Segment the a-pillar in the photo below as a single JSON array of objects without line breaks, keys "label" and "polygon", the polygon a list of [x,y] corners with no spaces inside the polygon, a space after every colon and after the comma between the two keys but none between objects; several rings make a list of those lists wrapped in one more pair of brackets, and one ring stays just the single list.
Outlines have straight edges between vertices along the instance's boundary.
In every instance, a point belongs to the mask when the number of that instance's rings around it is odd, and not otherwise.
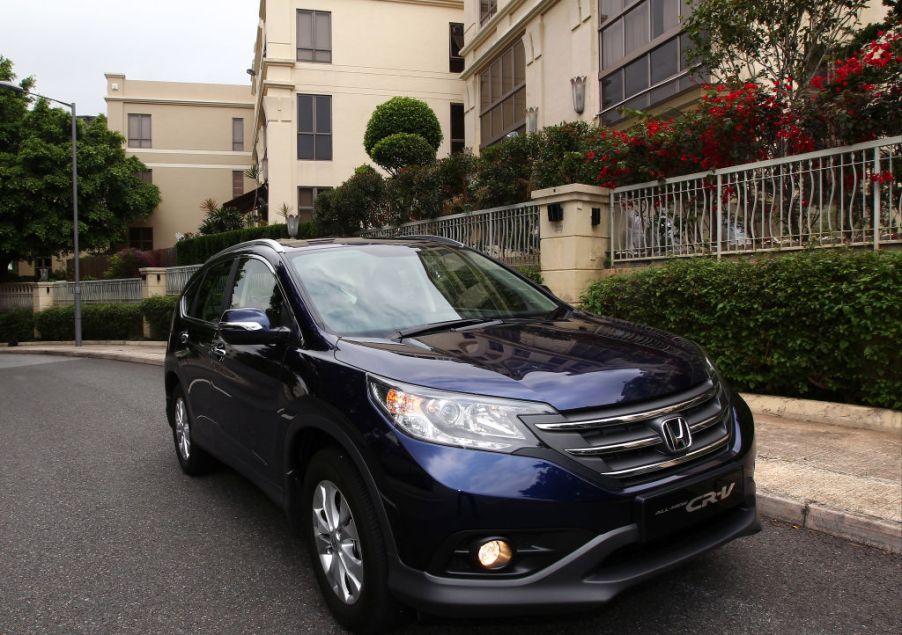
[{"label": "a-pillar", "polygon": [[610,189],[580,184],[571,184],[563,186],[534,191],[531,199],[540,206],[541,270],[544,283],[559,297],[570,303],[576,303],[589,284],[603,277],[609,261],[608,254],[610,243]]}]

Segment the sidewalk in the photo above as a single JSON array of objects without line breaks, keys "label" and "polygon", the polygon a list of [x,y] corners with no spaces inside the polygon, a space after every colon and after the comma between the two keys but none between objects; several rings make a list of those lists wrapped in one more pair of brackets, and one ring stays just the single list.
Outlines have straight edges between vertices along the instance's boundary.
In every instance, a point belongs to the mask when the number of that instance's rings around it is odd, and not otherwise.
[{"label": "sidewalk", "polygon": [[[755,413],[758,451],[756,476],[760,511],[764,515],[797,525],[899,553],[902,547],[902,413],[837,404],[749,395],[748,400]],[[17,347],[0,347],[0,353],[35,353],[90,357],[162,365],[165,344],[161,342],[90,342],[77,349],[71,342],[21,344]],[[778,400],[779,410],[773,407]]]}]

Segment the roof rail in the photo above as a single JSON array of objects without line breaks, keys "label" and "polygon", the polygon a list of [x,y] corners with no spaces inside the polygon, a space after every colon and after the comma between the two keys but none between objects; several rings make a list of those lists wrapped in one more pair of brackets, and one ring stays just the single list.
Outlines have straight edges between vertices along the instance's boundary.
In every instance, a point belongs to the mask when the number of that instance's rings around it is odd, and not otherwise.
[{"label": "roof rail", "polygon": [[217,253],[220,254],[230,253],[247,247],[256,245],[269,247],[276,251],[281,253],[285,251],[284,246],[275,240],[268,238],[260,238],[247,241],[228,247]]},{"label": "roof rail", "polygon": [[466,245],[459,241],[443,236],[423,234],[419,234],[417,235],[398,236],[392,238],[402,239],[416,239],[429,240],[449,244],[460,247],[465,247]]}]

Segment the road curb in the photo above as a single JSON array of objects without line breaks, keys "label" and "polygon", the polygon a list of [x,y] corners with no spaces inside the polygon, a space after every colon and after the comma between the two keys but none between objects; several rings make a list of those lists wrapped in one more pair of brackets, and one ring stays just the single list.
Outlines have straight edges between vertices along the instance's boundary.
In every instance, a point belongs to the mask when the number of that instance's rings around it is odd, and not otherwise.
[{"label": "road curb", "polygon": [[0,348],[0,353],[18,354],[53,355],[81,358],[90,358],[147,364],[158,366],[163,366],[163,358],[147,357],[140,356],[129,352],[81,350],[58,348],[30,346],[23,347],[18,346],[14,347]]},{"label": "road curb", "polygon": [[894,432],[902,431],[902,411],[822,401],[799,399],[747,393],[742,393],[742,397],[748,404],[754,414],[785,418],[816,423]]},{"label": "road curb", "polygon": [[834,509],[815,503],[810,503],[758,491],[757,497],[759,512],[763,515],[815,531],[839,537],[854,542],[902,554],[902,524],[884,519],[872,517],[852,512]]}]

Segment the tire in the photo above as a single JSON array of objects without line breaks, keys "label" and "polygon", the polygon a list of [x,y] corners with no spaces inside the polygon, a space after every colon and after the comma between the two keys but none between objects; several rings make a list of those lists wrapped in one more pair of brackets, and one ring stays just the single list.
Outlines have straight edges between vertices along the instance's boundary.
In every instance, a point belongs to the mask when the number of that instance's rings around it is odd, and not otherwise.
[{"label": "tire", "polygon": [[182,471],[187,475],[196,476],[208,473],[214,465],[214,459],[194,442],[192,435],[191,418],[184,393],[180,385],[175,387],[171,399],[171,406],[170,419],[177,458]]},{"label": "tire", "polygon": [[333,448],[328,448],[318,452],[309,463],[304,482],[302,504],[298,514],[308,551],[323,598],[335,618],[342,626],[355,633],[382,633],[396,625],[404,615],[402,608],[392,596],[387,586],[388,564],[384,539],[373,503],[360,475],[345,453]]}]

